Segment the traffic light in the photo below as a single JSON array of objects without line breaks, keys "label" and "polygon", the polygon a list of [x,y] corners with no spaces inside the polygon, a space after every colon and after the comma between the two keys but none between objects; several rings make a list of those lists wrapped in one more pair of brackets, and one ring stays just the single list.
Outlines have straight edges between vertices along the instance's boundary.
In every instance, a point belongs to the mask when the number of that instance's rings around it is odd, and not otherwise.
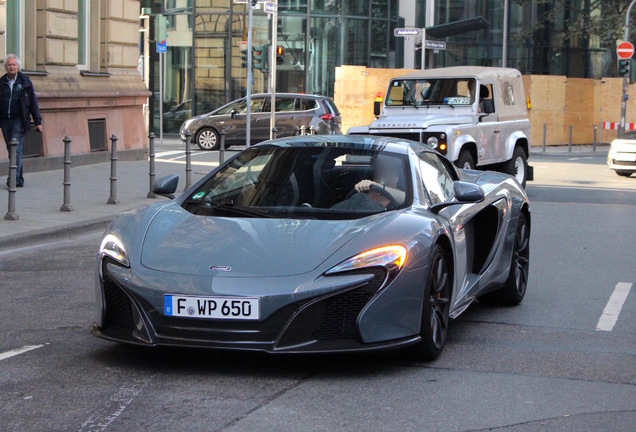
[{"label": "traffic light", "polygon": [[254,69],[258,69],[265,73],[268,69],[268,45],[262,45],[254,47],[252,52],[253,56],[252,58],[253,60]]},{"label": "traffic light", "polygon": [[630,72],[630,60],[628,59],[623,59],[619,60],[618,70],[619,76],[629,76]]},{"label": "traffic light", "polygon": [[241,67],[246,68],[247,68],[248,59],[247,54],[248,56],[247,50],[242,50],[241,53]]},{"label": "traffic light", "polygon": [[282,64],[284,61],[284,47],[282,46],[277,46],[276,51],[276,60],[277,64]]}]

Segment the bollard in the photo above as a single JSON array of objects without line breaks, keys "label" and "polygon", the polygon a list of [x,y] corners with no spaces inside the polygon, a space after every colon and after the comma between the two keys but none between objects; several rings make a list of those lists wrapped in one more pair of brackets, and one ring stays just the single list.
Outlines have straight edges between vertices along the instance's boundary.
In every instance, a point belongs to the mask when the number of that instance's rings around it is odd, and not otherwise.
[{"label": "bollard", "polygon": [[155,136],[154,132],[150,132],[149,137],[148,135],[149,141],[149,150],[148,154],[149,158],[149,191],[146,198],[156,198],[156,196],[152,191],[155,180],[155,151],[154,142]]},{"label": "bollard", "polygon": [[301,136],[305,136],[306,134],[306,130],[305,125],[301,125],[300,130],[300,134]]},{"label": "bollard", "polygon": [[315,135],[315,129],[313,125],[309,127],[309,135]]},{"label": "bollard", "polygon": [[16,204],[15,200],[16,188],[17,160],[17,141],[15,138],[10,140],[9,145],[9,166],[8,189],[8,210],[4,217],[5,220],[18,220],[19,216],[16,212]]},{"label": "bollard", "polygon": [[191,163],[191,133],[188,131],[186,131],[185,136],[185,147],[186,165],[185,169],[186,177],[186,183],[184,189],[185,190],[189,189],[192,183],[191,172],[192,172]]},{"label": "bollard", "polygon": [[272,139],[277,139],[277,135],[278,129],[274,126],[272,130]]},{"label": "bollard", "polygon": [[220,141],[219,160],[219,164],[223,164],[225,157],[225,138],[226,136],[225,127],[222,127],[220,133]]},{"label": "bollard", "polygon": [[300,129],[297,125],[295,128],[295,136],[299,136],[300,134]]},{"label": "bollard", "polygon": [[603,142],[602,140],[603,122],[602,118],[600,121],[599,130],[599,135],[598,141],[601,146]]},{"label": "bollard", "polygon": [[547,128],[547,124],[544,123],[543,128],[543,153],[547,152],[546,151],[546,142]]},{"label": "bollard", "polygon": [[598,126],[594,125],[593,146],[593,152],[596,152],[597,138],[597,127]]},{"label": "bollard", "polygon": [[569,135],[568,148],[568,152],[571,152],[572,150],[572,125],[570,125],[569,128]]},{"label": "bollard", "polygon": [[64,166],[63,181],[63,204],[60,208],[60,211],[65,212],[69,212],[74,211],[70,203],[70,188],[71,184],[70,177],[71,160],[70,153],[70,145],[72,140],[69,136],[65,136],[63,140],[64,146],[64,158],[63,162]]},{"label": "bollard", "polygon": [[117,137],[114,133],[110,138],[111,142],[111,165],[110,188],[110,196],[106,204],[118,204],[117,195],[117,187],[116,189],[117,175],[116,167],[117,159]]}]

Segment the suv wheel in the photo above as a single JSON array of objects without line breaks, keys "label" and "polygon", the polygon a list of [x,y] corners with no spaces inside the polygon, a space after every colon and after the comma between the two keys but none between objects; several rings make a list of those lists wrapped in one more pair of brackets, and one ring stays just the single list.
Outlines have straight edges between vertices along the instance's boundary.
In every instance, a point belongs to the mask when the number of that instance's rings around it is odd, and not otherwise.
[{"label": "suv wheel", "polygon": [[617,170],[615,171],[617,175],[627,177],[631,176],[632,172],[630,171],[621,170]]},{"label": "suv wheel", "polygon": [[219,147],[219,137],[215,130],[211,128],[202,128],[197,134],[195,140],[198,146],[202,150],[217,150]]},{"label": "suv wheel", "polygon": [[475,163],[472,156],[468,150],[462,150],[459,155],[458,159],[455,162],[455,164],[458,168],[463,169],[471,169],[471,170],[475,169]]},{"label": "suv wheel", "polygon": [[508,174],[514,176],[524,189],[526,185],[527,175],[527,157],[525,151],[521,147],[517,146],[514,151],[512,159],[506,162],[504,171]]}]

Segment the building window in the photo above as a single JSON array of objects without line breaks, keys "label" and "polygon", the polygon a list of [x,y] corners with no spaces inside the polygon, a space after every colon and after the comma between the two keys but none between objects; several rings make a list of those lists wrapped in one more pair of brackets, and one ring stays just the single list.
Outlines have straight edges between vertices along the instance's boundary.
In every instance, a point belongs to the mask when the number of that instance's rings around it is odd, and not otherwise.
[{"label": "building window", "polygon": [[82,69],[87,69],[90,62],[90,32],[88,32],[90,20],[90,5],[89,0],[79,0],[78,5],[78,67]]},{"label": "building window", "polygon": [[18,0],[16,1],[8,1],[6,4],[6,37],[5,54],[13,53],[22,59],[24,58],[24,0]]}]

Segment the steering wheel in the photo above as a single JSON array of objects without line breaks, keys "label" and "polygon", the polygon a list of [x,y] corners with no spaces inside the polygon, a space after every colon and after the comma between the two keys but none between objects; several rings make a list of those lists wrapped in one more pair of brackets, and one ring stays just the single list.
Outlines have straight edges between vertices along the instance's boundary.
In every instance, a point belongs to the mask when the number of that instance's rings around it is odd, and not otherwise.
[{"label": "steering wheel", "polygon": [[[370,186],[370,190],[379,193],[388,199],[389,203],[386,207],[387,211],[388,210],[398,207],[398,204],[393,196],[386,189],[374,184]],[[350,198],[357,193],[362,193],[355,190],[355,188],[350,192],[349,192],[345,199],[346,200]]]}]

